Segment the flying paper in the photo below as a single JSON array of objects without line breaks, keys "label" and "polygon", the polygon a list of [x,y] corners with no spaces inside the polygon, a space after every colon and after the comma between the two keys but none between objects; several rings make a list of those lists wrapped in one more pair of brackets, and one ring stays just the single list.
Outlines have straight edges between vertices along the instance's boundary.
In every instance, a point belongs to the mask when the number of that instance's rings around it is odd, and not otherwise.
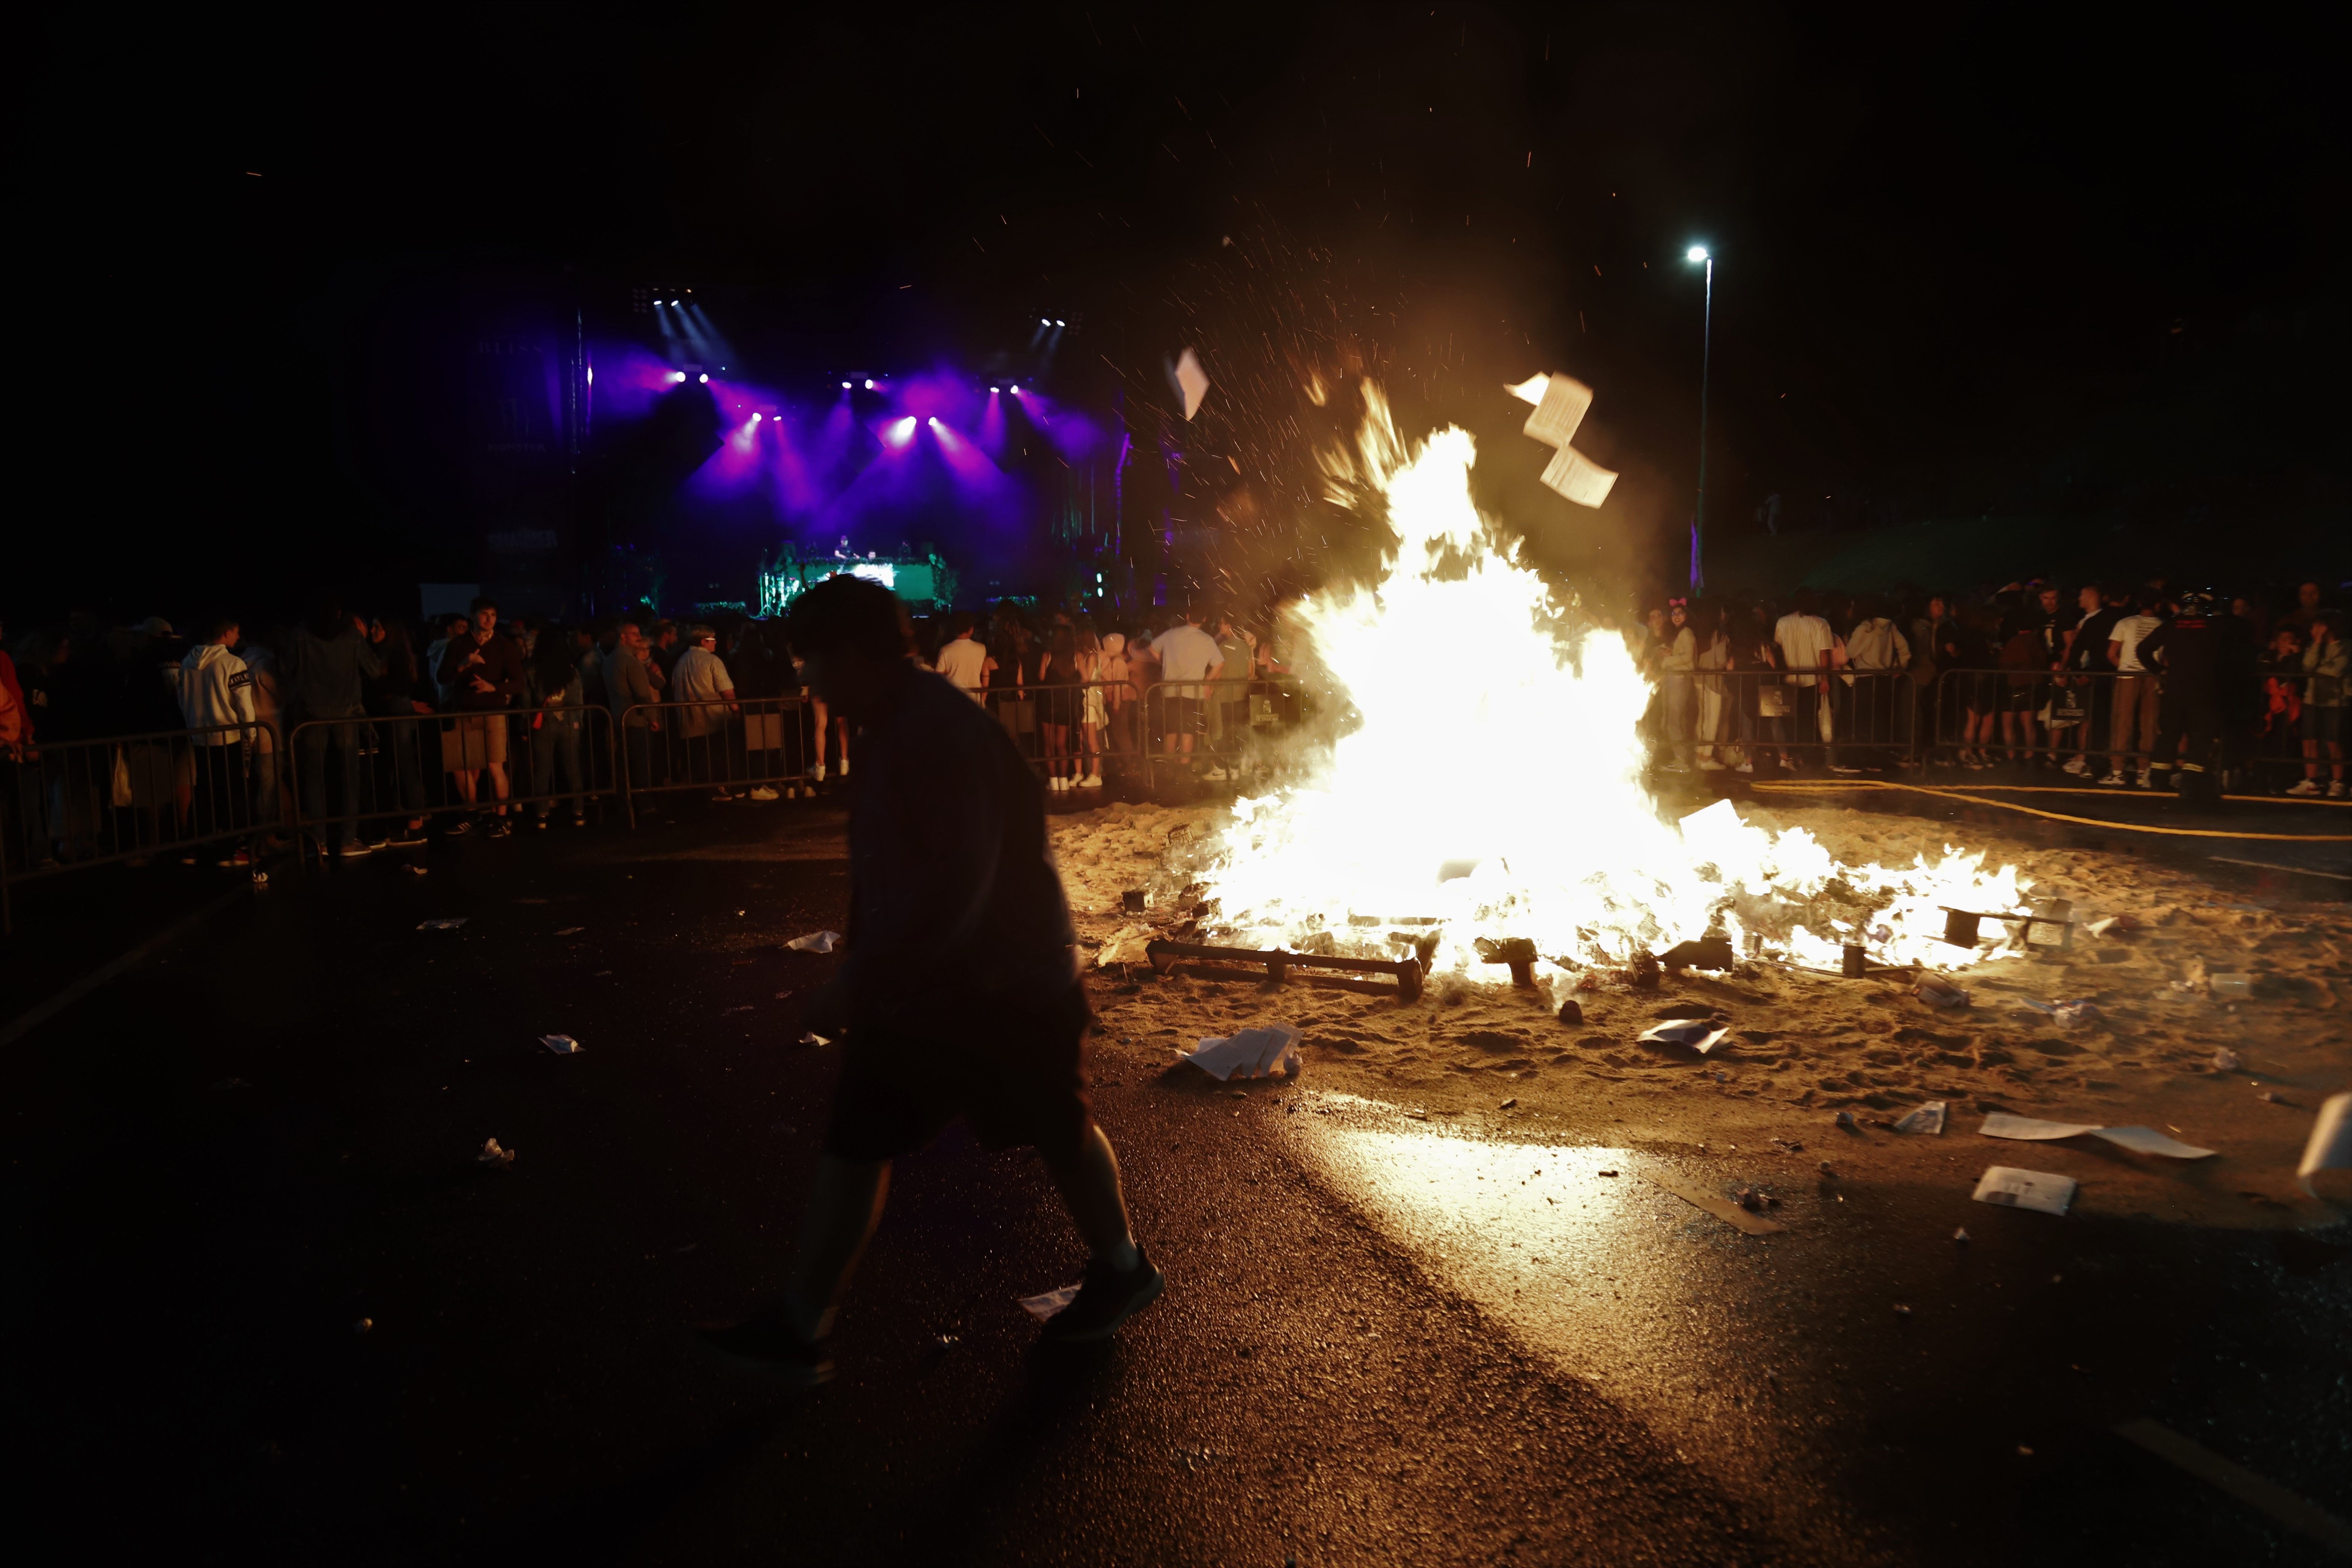
[{"label": "flying paper", "polygon": [[1188,422],[1193,418],[1211,385],[1193,350],[1189,347],[1183,350],[1173,369],[1173,376],[1183,400],[1183,414]]},{"label": "flying paper", "polygon": [[1593,395],[1590,387],[1570,376],[1555,374],[1548,379],[1535,410],[1522,426],[1526,435],[1557,447],[1567,447],[1591,403]]},{"label": "flying paper", "polygon": [[1597,509],[1608,496],[1618,473],[1601,468],[1570,447],[1562,446],[1540,475],[1542,483],[1577,504]]},{"label": "flying paper", "polygon": [[2084,1134],[2095,1135],[2131,1152],[2179,1159],[2199,1159],[2211,1156],[2215,1152],[2185,1144],[2143,1125],[2111,1127],[2088,1124],[2067,1124],[2000,1112],[1989,1113],[1979,1131],[1984,1136],[2027,1141],[2052,1141]]},{"label": "flying paper", "polygon": [[2324,1102],[2298,1168],[2298,1177],[2306,1192],[2316,1197],[2311,1180],[2322,1170],[2352,1168],[2352,1091],[2336,1094]]}]

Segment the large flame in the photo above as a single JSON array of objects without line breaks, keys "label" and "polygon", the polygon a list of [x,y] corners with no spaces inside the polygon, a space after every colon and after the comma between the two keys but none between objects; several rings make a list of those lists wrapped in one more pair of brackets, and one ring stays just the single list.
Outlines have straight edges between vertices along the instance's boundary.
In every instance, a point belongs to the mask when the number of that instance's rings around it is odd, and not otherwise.
[{"label": "large flame", "polygon": [[1982,856],[1948,849],[1938,865],[1843,867],[1803,828],[1776,834],[1744,822],[1727,800],[1675,822],[1664,816],[1643,780],[1647,758],[1636,726],[1653,693],[1619,633],[1596,627],[1505,552],[1469,496],[1474,438],[1453,427],[1408,450],[1375,389],[1367,388],[1368,418],[1354,449],[1325,459],[1335,499],[1378,491],[1402,542],[1379,584],[1312,596],[1298,613],[1318,660],[1358,719],[1305,784],[1237,804],[1232,824],[1202,871],[1225,929],[1304,951],[1373,952],[1435,933],[1433,973],[1471,972],[1479,937],[1530,939],[1549,965],[1606,965],[1719,931],[1749,954],[1833,968],[1843,943],[1860,942],[1877,961],[1959,967],[1977,953],[1941,942],[1945,905],[1995,911],[2018,907],[2015,868],[1985,871]]}]

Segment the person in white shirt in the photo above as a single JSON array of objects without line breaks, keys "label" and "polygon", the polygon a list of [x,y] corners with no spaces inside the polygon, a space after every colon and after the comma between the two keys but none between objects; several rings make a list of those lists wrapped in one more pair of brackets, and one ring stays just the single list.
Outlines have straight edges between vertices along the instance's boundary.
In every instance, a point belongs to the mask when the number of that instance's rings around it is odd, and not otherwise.
[{"label": "person in white shirt", "polygon": [[1696,665],[1697,639],[1690,622],[1688,601],[1680,597],[1669,599],[1665,612],[1667,623],[1660,634],[1664,731],[1663,738],[1669,759],[1664,766],[1671,772],[1689,772],[1691,758],[1691,733],[1694,689],[1692,676]]},{"label": "person in white shirt", "polygon": [[2138,646],[2164,623],[2147,607],[2118,620],[2112,628],[2106,652],[2111,667],[2117,671],[2110,722],[2110,772],[2098,782],[2107,786],[2126,784],[2126,768],[2132,752],[2138,752],[2138,782],[2141,787],[2153,787],[2150,763],[2158,731],[2159,680],[2138,658]]},{"label": "person in white shirt", "polygon": [[[1825,744],[1825,757],[1833,772],[1848,773],[1858,771],[1837,764],[1834,751],[1826,745],[1834,736],[1834,721],[1826,699],[1831,668],[1842,645],[1827,621],[1815,613],[1815,598],[1811,589],[1800,589],[1791,612],[1779,619],[1773,637],[1788,673],[1784,678],[1793,702],[1790,724],[1798,737],[1815,731]],[[1795,764],[1788,751],[1781,752],[1781,766],[1793,771]]]},{"label": "person in white shirt", "polygon": [[[1223,669],[1223,657],[1215,638],[1201,628],[1202,610],[1187,605],[1181,623],[1154,637],[1148,653],[1159,664],[1162,698],[1162,723],[1169,754],[1191,757],[1204,720],[1202,682],[1214,682]],[[1211,777],[1222,777],[1222,770],[1213,771]]]},{"label": "person in white shirt", "polygon": [[987,674],[997,666],[976,634],[977,618],[968,612],[955,618],[953,637],[940,648],[934,668],[976,702],[983,702]]},{"label": "person in white shirt", "polygon": [[213,624],[211,639],[191,648],[181,662],[177,685],[183,717],[190,730],[196,773],[194,800],[195,834],[204,837],[250,825],[243,805],[247,751],[253,742],[257,721],[252,675],[246,662],[230,650],[241,632],[236,618],[224,617]]},{"label": "person in white shirt", "polygon": [[[688,765],[697,782],[708,782],[713,777],[713,748],[723,745],[730,711],[736,711],[734,679],[716,650],[717,636],[714,628],[698,625],[687,629],[685,648],[673,666],[666,696],[672,703],[688,704],[677,710],[675,732],[685,744]],[[728,768],[718,769],[719,788],[713,798],[721,801],[736,798],[727,787]]]},{"label": "person in white shirt", "polygon": [[1909,739],[1899,721],[1908,711],[1907,706],[1897,706],[1897,681],[1905,681],[1912,656],[1909,642],[1882,605],[1873,602],[1864,606],[1864,614],[1846,639],[1848,673],[1843,679],[1849,689],[1850,734],[1883,744],[1900,743]]}]

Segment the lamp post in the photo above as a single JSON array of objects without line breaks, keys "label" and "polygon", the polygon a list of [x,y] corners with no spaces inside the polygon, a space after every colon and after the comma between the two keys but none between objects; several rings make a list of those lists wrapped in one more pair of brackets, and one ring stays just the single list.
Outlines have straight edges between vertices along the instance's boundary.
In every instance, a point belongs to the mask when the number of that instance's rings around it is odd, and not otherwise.
[{"label": "lamp post", "polygon": [[1696,513],[1692,531],[1690,573],[1692,592],[1704,593],[1703,545],[1707,446],[1706,441],[1707,399],[1711,356],[1711,314],[1713,257],[1704,246],[1694,245],[1686,251],[1686,261],[1705,267],[1705,301],[1703,309],[1702,381],[1699,433],[1699,457]]}]

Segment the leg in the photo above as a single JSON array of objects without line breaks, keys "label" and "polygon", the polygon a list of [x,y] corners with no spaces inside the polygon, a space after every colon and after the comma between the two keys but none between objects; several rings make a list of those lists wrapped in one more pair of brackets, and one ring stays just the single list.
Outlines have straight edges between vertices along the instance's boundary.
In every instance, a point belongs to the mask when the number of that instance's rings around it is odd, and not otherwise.
[{"label": "leg", "polygon": [[1089,1124],[1087,1135],[1074,1154],[1047,1163],[1048,1171],[1091,1255],[1122,1271],[1132,1268],[1138,1261],[1114,1149],[1099,1126]]},{"label": "leg", "polygon": [[844,1290],[879,1219],[887,1199],[891,1166],[888,1161],[849,1161],[828,1153],[821,1157],[804,1218],[792,1281],[783,1306],[792,1327],[805,1339],[820,1339],[829,1333]]}]

